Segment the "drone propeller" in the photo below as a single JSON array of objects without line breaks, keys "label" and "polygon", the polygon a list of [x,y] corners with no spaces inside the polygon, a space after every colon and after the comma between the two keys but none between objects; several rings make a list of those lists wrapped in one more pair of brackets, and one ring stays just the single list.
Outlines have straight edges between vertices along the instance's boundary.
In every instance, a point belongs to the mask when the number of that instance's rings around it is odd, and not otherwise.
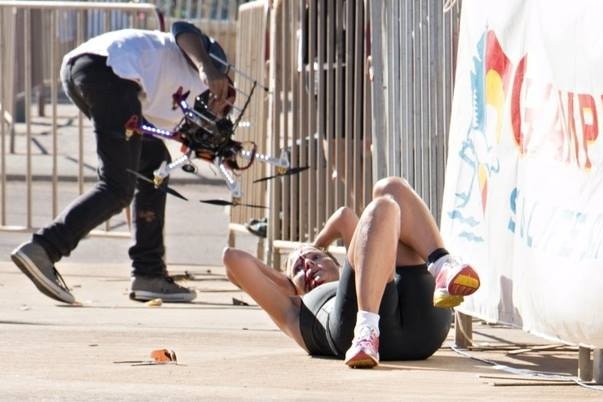
[{"label": "drone propeller", "polygon": [[[159,190],[168,193],[186,201],[188,201],[188,199],[181,194],[175,190],[167,186],[162,186],[158,187],[156,186]],[[155,185],[155,182],[151,179],[141,174],[140,173],[130,169],[126,169],[127,172],[133,175],[142,180],[152,184]]]},{"label": "drone propeller", "polygon": [[269,180],[275,178],[284,176],[288,176],[292,175],[297,174],[310,168],[308,167],[310,166],[305,166],[301,167],[291,168],[284,171],[284,173],[278,173],[274,175],[254,180],[253,183],[256,183]]},{"label": "drone propeller", "polygon": [[234,206],[232,207],[241,206],[255,208],[267,209],[268,207],[260,205],[241,203],[235,200],[236,201],[230,201],[219,199],[209,199],[207,200],[200,200],[200,202],[214,205],[225,206]]}]

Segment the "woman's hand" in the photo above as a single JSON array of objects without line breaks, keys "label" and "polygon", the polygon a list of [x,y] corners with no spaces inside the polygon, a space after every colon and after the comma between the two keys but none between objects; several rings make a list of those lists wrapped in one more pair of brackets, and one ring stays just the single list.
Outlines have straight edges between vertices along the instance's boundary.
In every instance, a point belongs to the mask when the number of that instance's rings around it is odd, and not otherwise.
[{"label": "woman's hand", "polygon": [[326,248],[334,241],[341,238],[346,249],[347,249],[350,243],[359,218],[352,209],[348,207],[341,207],[332,214],[327,221],[324,226],[315,239],[314,246],[321,248]]}]

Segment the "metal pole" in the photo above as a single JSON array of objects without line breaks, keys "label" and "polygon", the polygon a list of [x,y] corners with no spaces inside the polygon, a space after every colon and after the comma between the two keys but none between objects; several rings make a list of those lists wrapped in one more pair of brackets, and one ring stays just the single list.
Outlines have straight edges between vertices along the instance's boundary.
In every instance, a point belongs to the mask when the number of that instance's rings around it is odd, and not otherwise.
[{"label": "metal pole", "polygon": [[473,345],[472,338],[472,317],[459,312],[455,310],[455,345],[460,348],[466,348]]},{"label": "metal pole", "polygon": [[30,110],[31,94],[31,36],[30,9],[24,9],[24,16],[23,33],[25,47],[24,50],[24,63],[25,85],[24,107],[26,123],[26,180],[27,194],[26,201],[27,207],[26,228],[32,228],[32,157],[31,153],[32,149],[31,144],[32,140],[31,131],[31,114]]},{"label": "metal pole", "polygon": [[6,154],[5,139],[6,135],[5,126],[5,87],[4,72],[5,48],[5,43],[4,10],[0,8],[0,77],[3,79],[0,79],[0,137],[1,143],[0,147],[1,151],[1,158],[0,162],[1,168],[1,183],[0,206],[1,210],[0,214],[0,224],[5,227],[6,223]]},{"label": "metal pole", "polygon": [[[81,194],[84,192],[84,183],[83,160],[84,151],[83,136],[83,116],[82,112],[78,110],[78,193]],[[82,43],[84,39],[83,28],[83,16],[81,11],[78,11],[76,21],[76,39],[78,45]]]},{"label": "metal pole", "polygon": [[593,364],[591,358],[591,349],[586,347],[580,346],[579,349],[578,374],[579,378],[583,381],[591,381],[593,377]]},{"label": "metal pole", "polygon": [[593,350],[593,382],[596,384],[603,384],[603,349],[599,348]]},{"label": "metal pole", "polygon": [[371,84],[372,102],[372,133],[373,153],[374,157],[372,159],[373,183],[387,175],[387,158],[379,157],[387,155],[386,143],[385,108],[385,94],[387,89],[384,82],[384,66],[383,59],[384,57],[382,35],[383,20],[382,16],[383,2],[370,0],[371,52],[371,65],[373,76]]},{"label": "metal pole", "polygon": [[56,28],[57,14],[56,10],[52,10],[50,16],[50,33],[49,38],[50,44],[49,48],[50,52],[50,82],[52,113],[52,190],[52,216],[55,217],[58,213],[58,166],[57,161],[58,147],[57,124],[57,85],[56,78],[57,74],[56,63]]}]

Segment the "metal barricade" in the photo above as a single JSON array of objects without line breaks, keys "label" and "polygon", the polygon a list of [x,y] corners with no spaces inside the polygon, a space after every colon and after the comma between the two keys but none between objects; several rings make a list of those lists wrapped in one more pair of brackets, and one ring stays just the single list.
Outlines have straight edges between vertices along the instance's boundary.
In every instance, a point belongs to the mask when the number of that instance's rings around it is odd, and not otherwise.
[{"label": "metal barricade", "polygon": [[382,156],[374,159],[373,171],[375,179],[388,176],[405,177],[427,204],[435,218],[439,221],[442,200],[447,149],[448,131],[452,97],[456,46],[460,21],[460,1],[451,7],[449,1],[439,0],[427,0],[419,2],[402,2],[392,0],[380,2],[371,0],[372,58],[374,70],[373,86],[384,90],[373,92],[373,151]]},{"label": "metal barricade", "polygon": [[[303,2],[280,2],[272,11],[270,66],[271,110],[271,141],[273,152],[283,148],[290,150],[292,166],[310,166],[306,172],[273,181],[270,186],[271,202],[270,224],[268,234],[271,245],[275,239],[293,242],[311,242],[326,220],[336,208],[346,205],[360,213],[370,198],[372,180],[370,143],[371,135],[370,90],[367,59],[368,53],[368,15],[363,2],[337,0],[329,2],[311,0]],[[275,264],[279,264],[278,249],[272,253]]]},{"label": "metal barricade", "polygon": [[[83,137],[83,117],[62,93],[58,79],[60,63],[64,54],[90,36],[109,30],[128,27],[162,29],[155,5],[141,4],[48,1],[0,1],[0,77],[0,117],[1,151],[0,194],[0,230],[31,230],[55,217],[67,197],[59,186],[59,182],[77,181],[77,192],[83,193],[85,180],[89,169],[94,176],[96,161],[87,163],[85,159],[85,149],[95,149],[88,142],[93,140],[92,136]],[[11,177],[13,185],[24,185],[26,205],[13,201],[8,191],[7,181]],[[20,187],[11,191],[24,191]],[[37,112],[31,112],[35,104]],[[46,107],[51,110],[46,115]]]},{"label": "metal barricade", "polygon": [[[439,217],[443,187],[448,123],[452,93],[454,57],[460,12],[459,3],[445,14],[443,0],[428,0],[424,2],[320,0],[305,0],[297,2],[274,2],[270,12],[269,80],[268,141],[267,150],[274,154],[287,148],[293,166],[310,166],[309,170],[298,175],[276,179],[269,184],[268,258],[278,264],[279,247],[285,249],[299,242],[312,241],[330,214],[340,206],[347,205],[359,213],[370,200],[373,183],[380,178],[392,175],[405,177],[417,190],[435,216]],[[239,35],[256,39],[265,28],[261,26],[247,27],[248,22],[241,17]],[[238,55],[240,64],[249,58],[263,64],[260,54]],[[240,223],[241,215],[233,215],[232,220]]]},{"label": "metal barricade", "polygon": [[235,20],[238,12],[238,7],[249,0],[205,0],[201,1],[197,0],[143,0],[143,2],[154,4],[161,9],[164,14],[170,17],[192,20],[226,20],[230,21]]},{"label": "metal barricade", "polygon": [[[236,50],[237,68],[256,80],[262,85],[266,86],[268,77],[266,52],[267,48],[268,28],[268,15],[264,1],[255,1],[241,6],[239,10],[239,27]],[[267,97],[264,91],[257,89],[254,93],[242,122],[236,134],[236,140],[254,142],[257,146],[259,152],[266,153],[269,145],[267,133]],[[241,175],[240,182],[245,202],[257,205],[267,205],[267,186],[266,182],[253,183],[254,180],[265,176],[269,173],[265,164],[255,163]],[[236,234],[247,231],[244,224],[254,219],[263,219],[265,214],[264,210],[245,208],[231,208],[228,243],[231,247],[235,246]],[[249,94],[253,83],[249,80],[235,75],[235,85],[243,92]],[[258,258],[263,258],[264,248],[264,242],[261,237],[258,242],[257,252]],[[244,99],[238,99],[236,107],[243,107]]]},{"label": "metal barricade", "polygon": [[[196,18],[192,19],[185,19],[196,26],[209,36],[214,38],[221,45],[225,52],[230,63],[236,64],[236,53],[237,46],[236,42],[237,38],[237,20],[221,20],[202,18]],[[175,17],[169,17],[165,19],[166,23],[166,29],[170,29],[173,22],[182,19]]]},{"label": "metal barricade", "polygon": [[[236,38],[238,10],[239,6],[247,2],[247,0],[206,0],[202,1],[192,0],[140,0],[141,3],[154,4],[166,18],[166,28],[169,29],[173,21],[180,20],[186,20],[194,24],[209,35],[216,39],[224,49],[231,63],[235,63],[236,49]],[[131,0],[100,0],[108,2],[127,2]]]}]

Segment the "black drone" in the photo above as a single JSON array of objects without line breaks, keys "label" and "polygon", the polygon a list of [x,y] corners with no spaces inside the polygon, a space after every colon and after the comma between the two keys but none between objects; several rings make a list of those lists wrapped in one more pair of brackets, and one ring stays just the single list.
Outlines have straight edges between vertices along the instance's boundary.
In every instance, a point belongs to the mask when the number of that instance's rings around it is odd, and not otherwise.
[{"label": "black drone", "polygon": [[[227,185],[234,200],[226,205],[258,206],[239,203],[242,195],[237,177],[240,172],[247,169],[257,160],[276,166],[277,174],[269,178],[298,173],[308,168],[290,168],[287,152],[283,151],[278,159],[258,152],[256,144],[252,142],[238,142],[232,138],[257,86],[261,86],[253,79],[253,85],[242,109],[238,109],[233,104],[228,105],[232,115],[232,110],[236,109],[238,113],[237,119],[231,120],[228,114],[224,117],[218,117],[209,107],[211,94],[209,90],[196,97],[193,108],[185,101],[190,94],[179,88],[172,96],[174,108],[180,108],[184,116],[173,130],[165,130],[157,128],[133,116],[126,124],[126,135],[129,137],[135,133],[164,139],[176,140],[182,144],[182,155],[170,163],[164,161],[155,171],[152,179],[133,171],[128,172],[144,180],[152,182],[157,188],[162,188],[170,194],[187,199],[174,190],[161,185],[174,169],[181,168],[188,173],[197,174],[198,169],[193,160],[197,158],[211,163],[215,166]],[[246,79],[252,80],[231,65],[211,54],[214,59],[240,74]],[[210,204],[225,205],[222,200],[207,200]],[[240,92],[236,87],[230,86],[231,91]]]}]

